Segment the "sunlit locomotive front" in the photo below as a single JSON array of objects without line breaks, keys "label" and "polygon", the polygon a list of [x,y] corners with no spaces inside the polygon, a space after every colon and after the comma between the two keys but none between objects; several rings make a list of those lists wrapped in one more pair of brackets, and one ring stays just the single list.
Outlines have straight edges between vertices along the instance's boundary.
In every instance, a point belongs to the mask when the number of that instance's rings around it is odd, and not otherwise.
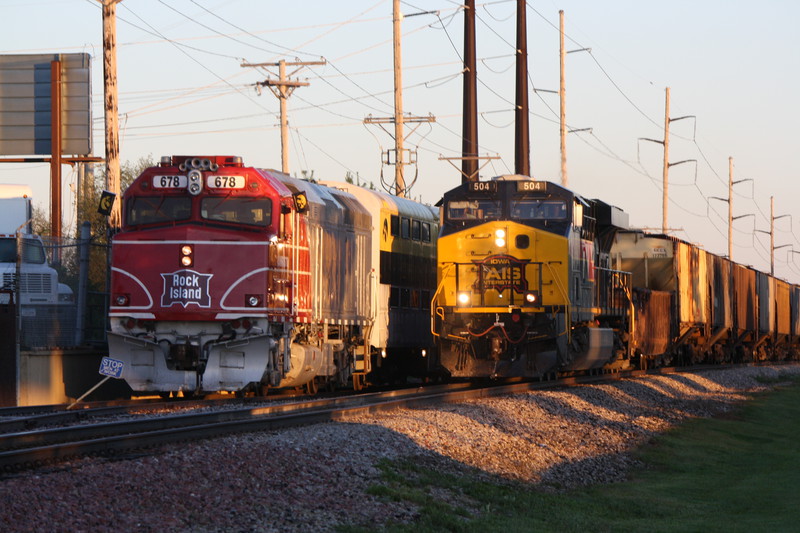
[{"label": "sunlit locomotive front", "polygon": [[586,370],[614,364],[626,366],[630,357],[624,342],[630,326],[628,322],[630,274],[608,269],[608,250],[615,230],[628,224],[624,212],[596,200],[587,200],[556,184],[512,174],[487,181],[470,181],[444,194],[441,206],[442,219],[438,247],[438,285],[433,301],[432,328],[438,342],[441,364],[455,377],[534,377],[560,370]]},{"label": "sunlit locomotive front", "polygon": [[291,364],[291,331],[300,309],[309,306],[303,300],[309,277],[295,266],[307,263],[308,249],[299,240],[303,227],[290,190],[267,172],[242,165],[241,158],[228,156],[204,158],[175,156],[163,158],[159,166],[146,169],[124,193],[122,230],[113,238],[112,255],[109,355],[123,363],[122,376],[135,391],[160,391],[239,390],[251,383],[287,384]]}]

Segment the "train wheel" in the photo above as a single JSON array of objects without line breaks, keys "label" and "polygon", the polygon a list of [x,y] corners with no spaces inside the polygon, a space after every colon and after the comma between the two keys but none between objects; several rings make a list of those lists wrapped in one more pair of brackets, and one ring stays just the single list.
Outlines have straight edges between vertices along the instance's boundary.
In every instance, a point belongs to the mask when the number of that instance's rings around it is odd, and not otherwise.
[{"label": "train wheel", "polygon": [[317,394],[318,390],[318,385],[316,379],[317,378],[313,378],[308,382],[307,382],[305,386],[306,390],[306,394],[313,395]]}]

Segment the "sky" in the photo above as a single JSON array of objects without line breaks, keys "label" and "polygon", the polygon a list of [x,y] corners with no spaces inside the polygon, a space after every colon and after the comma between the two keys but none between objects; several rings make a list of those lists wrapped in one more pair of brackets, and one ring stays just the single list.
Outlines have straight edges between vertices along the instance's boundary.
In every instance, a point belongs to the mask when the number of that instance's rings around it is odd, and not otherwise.
[{"label": "sky", "polygon": [[[642,140],[664,138],[665,88],[670,87],[669,197],[668,226],[672,234],[720,255],[727,255],[728,161],[733,160],[734,197],[733,260],[770,271],[770,198],[774,198],[775,274],[796,284],[800,282],[800,215],[794,217],[794,198],[800,197],[800,132],[800,35],[796,30],[800,4],[791,0],[672,0],[667,2],[568,0],[529,0],[527,4],[531,172],[536,179],[560,182],[559,112],[559,10],[565,10],[566,62],[566,123],[574,132],[567,135],[568,187],[587,197],[603,199],[629,213],[631,226],[661,231],[663,144]],[[277,78],[277,69],[246,67],[242,64],[325,60],[327,64],[306,66],[290,76],[305,83],[288,98],[290,174],[343,182],[348,173],[379,188],[393,180],[394,167],[382,164],[382,153],[393,146],[391,125],[364,124],[364,118],[393,116],[392,1],[377,0],[123,0],[117,7],[118,74],[121,160],[130,162],[169,155],[240,155],[249,166],[281,169],[279,100],[265,87],[259,93],[255,83]],[[435,117],[435,121],[407,125],[405,146],[416,152],[416,164],[405,169],[411,197],[432,204],[461,181],[460,172],[444,158],[460,157],[463,18],[458,2],[447,0],[401,1],[403,110],[412,117]],[[1,54],[86,53],[92,56],[93,154],[104,156],[102,21],[98,0],[0,0],[4,29],[0,39]],[[480,154],[486,157],[481,179],[514,172],[514,100],[515,0],[477,2],[478,114]],[[0,183],[27,183],[33,188],[36,205],[49,210],[49,165],[6,163],[0,165]],[[64,166],[64,233],[74,228],[74,171]]]}]

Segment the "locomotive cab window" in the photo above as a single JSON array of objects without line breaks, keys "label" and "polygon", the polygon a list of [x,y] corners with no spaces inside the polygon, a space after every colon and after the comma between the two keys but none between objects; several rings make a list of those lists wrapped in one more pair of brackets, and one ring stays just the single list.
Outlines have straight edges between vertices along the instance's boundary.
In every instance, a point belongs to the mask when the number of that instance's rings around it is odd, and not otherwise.
[{"label": "locomotive cab window", "polygon": [[540,200],[527,199],[512,201],[511,208],[512,218],[523,220],[563,220],[567,219],[567,207],[565,202],[557,200]]},{"label": "locomotive cab window", "polygon": [[127,203],[127,223],[133,225],[172,222],[189,219],[191,215],[191,198],[183,196],[166,196],[146,197],[138,196],[130,199]]},{"label": "locomotive cab window", "polygon": [[203,198],[201,205],[201,214],[202,218],[209,220],[264,227],[269,226],[272,218],[272,204],[270,200],[265,198],[231,197],[218,198],[214,197]]},{"label": "locomotive cab window", "polygon": [[401,238],[406,239],[410,239],[410,220],[405,217],[401,217]]},{"label": "locomotive cab window", "polygon": [[483,200],[454,200],[447,203],[446,208],[447,218],[454,221],[469,220],[479,220],[500,218],[502,215],[502,205],[492,200],[487,199]]},{"label": "locomotive cab window", "polygon": [[391,235],[394,236],[398,236],[400,232],[399,228],[400,226],[400,220],[399,216],[395,215],[391,215]]}]

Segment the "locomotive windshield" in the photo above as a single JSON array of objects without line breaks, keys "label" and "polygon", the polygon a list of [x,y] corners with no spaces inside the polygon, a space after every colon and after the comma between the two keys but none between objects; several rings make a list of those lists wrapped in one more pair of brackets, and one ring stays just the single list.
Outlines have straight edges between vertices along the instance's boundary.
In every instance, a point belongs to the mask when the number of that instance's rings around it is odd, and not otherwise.
[{"label": "locomotive windshield", "polygon": [[523,220],[563,220],[567,218],[567,207],[565,201],[555,200],[543,200],[526,199],[522,200],[513,200],[511,206],[511,212],[512,218]]},{"label": "locomotive windshield", "polygon": [[447,218],[451,220],[472,220],[495,219],[502,216],[502,205],[494,200],[488,199],[476,199],[474,200],[454,200],[447,203]]},{"label": "locomotive windshield", "polygon": [[203,198],[201,205],[201,215],[204,219],[264,227],[269,226],[271,222],[272,208],[271,200],[267,198],[229,197],[218,198],[214,197]]},{"label": "locomotive windshield", "polygon": [[182,196],[157,196],[151,197],[137,196],[131,198],[128,202],[127,223],[133,225],[172,222],[189,219],[191,215],[191,198]]}]

